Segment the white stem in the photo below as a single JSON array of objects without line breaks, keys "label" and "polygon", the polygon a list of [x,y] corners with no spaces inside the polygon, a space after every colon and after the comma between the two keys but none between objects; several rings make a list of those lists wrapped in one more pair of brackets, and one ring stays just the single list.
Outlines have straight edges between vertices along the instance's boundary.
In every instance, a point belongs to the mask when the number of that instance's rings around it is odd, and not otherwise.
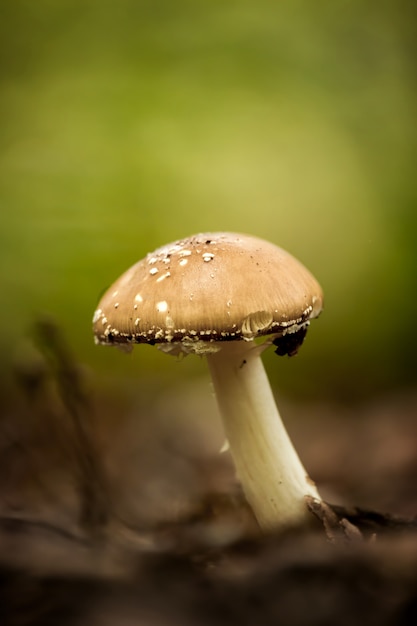
[{"label": "white stem", "polygon": [[311,496],[316,499],[320,499],[317,489],[307,474],[293,446],[280,417],[259,352],[253,344],[242,341],[222,343],[220,350],[207,356],[219,408],[237,472],[247,499],[254,512],[260,527],[265,530],[304,523],[311,515],[306,506],[305,496]]}]

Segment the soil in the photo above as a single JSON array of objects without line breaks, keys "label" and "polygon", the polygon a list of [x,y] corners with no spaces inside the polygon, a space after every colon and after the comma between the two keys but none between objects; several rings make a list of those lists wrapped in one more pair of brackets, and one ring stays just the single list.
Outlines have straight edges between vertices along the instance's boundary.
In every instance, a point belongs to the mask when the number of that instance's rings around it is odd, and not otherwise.
[{"label": "soil", "polygon": [[[2,625],[124,626],[139,625],[266,625],[295,626],[352,625],[399,626],[417,623],[417,512],[417,395],[409,390],[356,406],[283,407],[291,417],[291,433],[307,466],[320,487],[325,503],[308,502],[312,525],[265,535],[259,530],[236,481],[229,454],[218,455],[219,432],[201,431],[194,421],[170,420],[176,409],[172,398],[153,407],[153,420],[133,425],[129,413],[148,412],[150,407],[127,405],[85,392],[84,377],[57,330],[47,325],[39,328],[42,361],[20,364],[15,373],[18,393],[2,412],[0,424],[0,606]],[[188,443],[185,436],[180,447],[171,430],[173,421],[182,433],[193,430]],[[187,410],[193,412],[190,392]]]}]

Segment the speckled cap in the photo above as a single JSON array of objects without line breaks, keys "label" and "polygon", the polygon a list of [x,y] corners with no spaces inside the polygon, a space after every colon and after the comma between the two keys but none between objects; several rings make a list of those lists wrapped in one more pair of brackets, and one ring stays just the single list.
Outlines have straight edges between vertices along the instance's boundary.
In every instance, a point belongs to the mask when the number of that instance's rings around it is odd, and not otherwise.
[{"label": "speckled cap", "polygon": [[319,314],[322,308],[323,298],[321,287],[309,271],[289,253],[269,242],[248,235],[220,232],[198,234],[166,245],[149,254],[130,268],[109,288],[101,299],[94,314],[93,327],[96,342],[100,344],[132,344],[136,343],[181,344],[181,349],[203,353],[210,343],[240,339],[251,340],[259,336],[272,334],[278,336],[296,332]]}]

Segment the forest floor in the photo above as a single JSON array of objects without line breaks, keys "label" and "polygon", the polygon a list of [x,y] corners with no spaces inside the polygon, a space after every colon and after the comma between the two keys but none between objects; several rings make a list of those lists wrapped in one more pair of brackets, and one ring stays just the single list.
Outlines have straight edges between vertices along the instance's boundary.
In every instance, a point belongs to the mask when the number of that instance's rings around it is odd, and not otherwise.
[{"label": "forest floor", "polygon": [[[118,626],[145,625],[266,625],[401,625],[417,623],[417,394],[407,392],[352,408],[324,406],[295,410],[290,431],[326,502],[322,507],[310,503],[312,525],[308,528],[293,528],[281,533],[261,534],[236,482],[229,454],[214,454],[218,437],[195,431],[179,445],[165,421],[169,404],[159,404],[152,421],[132,426],[122,407],[85,393],[81,372],[56,328],[45,324],[40,330],[44,361],[20,364],[15,373],[19,401],[3,410],[0,423],[0,590],[1,624],[8,625]],[[113,425],[96,437],[97,418],[108,411]],[[189,425],[179,424],[182,436]]]}]

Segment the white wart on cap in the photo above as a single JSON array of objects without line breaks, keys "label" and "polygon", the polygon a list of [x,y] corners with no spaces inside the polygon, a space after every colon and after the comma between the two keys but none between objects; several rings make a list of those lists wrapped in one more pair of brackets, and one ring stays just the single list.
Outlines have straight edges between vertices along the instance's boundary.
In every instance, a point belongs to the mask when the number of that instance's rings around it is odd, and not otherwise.
[{"label": "white wart on cap", "polygon": [[104,294],[94,315],[94,333],[96,342],[102,344],[167,343],[180,345],[181,350],[202,353],[211,351],[213,342],[230,341],[240,339],[251,340],[259,336],[271,334],[281,336],[296,332],[321,312],[323,299],[322,291],[317,281],[303,265],[286,251],[270,243],[255,237],[232,233],[221,232],[198,234],[161,247],[131,267]]}]

